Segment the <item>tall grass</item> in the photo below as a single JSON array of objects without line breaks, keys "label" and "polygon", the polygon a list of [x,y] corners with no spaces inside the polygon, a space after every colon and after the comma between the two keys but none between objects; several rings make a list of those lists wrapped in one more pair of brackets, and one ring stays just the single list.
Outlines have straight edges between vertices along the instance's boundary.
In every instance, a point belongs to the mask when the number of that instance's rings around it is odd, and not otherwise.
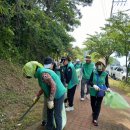
[{"label": "tall grass", "polygon": [[114,80],[110,78],[109,80],[110,86],[118,88],[123,91],[129,96],[130,96],[130,82],[127,82],[127,83],[123,81],[115,80]]}]

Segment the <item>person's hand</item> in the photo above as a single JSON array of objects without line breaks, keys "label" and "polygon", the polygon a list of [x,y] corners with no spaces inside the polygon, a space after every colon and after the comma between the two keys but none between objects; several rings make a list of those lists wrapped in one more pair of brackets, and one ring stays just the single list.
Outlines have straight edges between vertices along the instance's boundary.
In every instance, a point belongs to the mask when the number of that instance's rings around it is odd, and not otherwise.
[{"label": "person's hand", "polygon": [[94,89],[98,91],[101,89],[96,85],[93,85]]},{"label": "person's hand", "polygon": [[66,82],[65,85],[66,89],[68,86],[68,84]]},{"label": "person's hand", "polygon": [[33,98],[33,101],[34,103],[38,101],[40,97],[36,96]]},{"label": "person's hand", "polygon": [[64,99],[67,99],[67,91],[64,96]]},{"label": "person's hand", "polygon": [[113,91],[109,88],[107,88],[107,92],[111,92]]},{"label": "person's hand", "polygon": [[54,106],[54,102],[52,101],[48,101],[48,103],[47,104],[49,109],[52,109]]}]

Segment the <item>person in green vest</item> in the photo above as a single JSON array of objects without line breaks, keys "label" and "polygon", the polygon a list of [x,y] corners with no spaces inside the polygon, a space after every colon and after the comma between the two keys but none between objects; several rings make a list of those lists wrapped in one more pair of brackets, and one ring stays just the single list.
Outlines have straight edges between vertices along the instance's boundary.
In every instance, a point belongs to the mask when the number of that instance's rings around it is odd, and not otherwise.
[{"label": "person in green vest", "polygon": [[75,69],[80,69],[82,66],[82,64],[79,59],[76,59],[76,63],[74,65]]},{"label": "person in green vest", "polygon": [[63,84],[64,85],[63,71],[58,62],[56,66],[56,64],[53,59],[49,56],[45,58],[44,61],[44,68],[47,68],[52,70],[58,75],[61,80],[61,81]]},{"label": "person in green vest", "polygon": [[26,78],[33,78],[33,77],[38,79],[38,84],[39,82],[40,89],[37,94],[36,97],[36,99],[40,99],[38,98],[44,93],[47,99],[47,121],[46,130],[53,130],[54,128],[54,124],[53,122],[55,118],[56,126],[55,130],[62,130],[62,110],[64,99],[64,95],[66,92],[66,88],[65,88],[57,74],[52,70],[44,68],[45,67],[40,67],[36,64],[34,64],[39,62],[29,61],[31,62],[26,63],[23,68],[23,73]]},{"label": "person in green vest", "polygon": [[76,70],[77,75],[79,80],[79,85],[80,87],[81,79],[81,72],[82,64],[79,59],[76,59],[76,64],[75,62],[74,66]]},{"label": "person in green vest", "polygon": [[[53,70],[59,77],[61,80],[61,81],[63,84],[64,86],[64,81],[62,79],[61,69],[58,67],[57,66],[53,59],[49,56],[45,58],[44,61],[44,68]],[[43,113],[42,120],[43,118],[42,122],[42,126],[45,126],[47,122],[46,123],[47,117],[47,113],[46,115],[47,107],[47,103],[46,96],[44,96],[44,102]]]},{"label": "person in green vest", "polygon": [[84,101],[85,91],[85,84],[87,89],[86,96],[87,97],[88,97],[90,85],[89,84],[90,77],[95,67],[94,63],[91,61],[91,56],[89,55],[87,55],[85,59],[86,61],[87,62],[83,64],[81,72],[82,72],[81,88],[81,94],[80,92],[81,96],[81,99],[79,100]]},{"label": "person in green vest", "polygon": [[[96,68],[92,73],[90,77],[90,81],[89,82],[91,86],[90,93],[90,97],[92,112],[92,119],[93,117],[92,124],[93,122],[94,126],[98,126],[98,121],[97,121],[99,116],[102,102],[103,98],[105,95],[105,91],[111,91],[111,89],[109,87],[108,77],[108,73],[105,71],[106,63],[105,65],[105,61],[104,59],[100,59],[96,62],[95,66],[96,64]],[[95,93],[93,92],[94,90],[95,92]]]},{"label": "person in green vest", "polygon": [[56,74],[60,77],[61,81],[65,87],[65,85],[64,72],[64,68],[61,66],[59,62],[58,62],[56,66],[54,68],[55,73],[58,73]]},{"label": "person in green vest", "polygon": [[66,86],[68,90],[67,92],[67,96],[66,105],[68,102],[68,105],[66,109],[66,111],[73,111],[74,109],[74,103],[73,105],[74,98],[76,87],[78,84],[79,83],[75,68],[71,61],[70,57],[62,57],[61,59],[61,63],[63,63],[64,67],[64,75]]}]

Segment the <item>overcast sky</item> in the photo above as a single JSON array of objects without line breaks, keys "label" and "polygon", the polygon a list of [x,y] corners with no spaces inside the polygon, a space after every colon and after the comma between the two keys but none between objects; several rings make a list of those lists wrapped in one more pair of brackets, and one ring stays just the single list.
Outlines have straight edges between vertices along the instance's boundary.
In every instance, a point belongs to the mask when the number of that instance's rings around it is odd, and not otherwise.
[{"label": "overcast sky", "polygon": [[[80,6],[81,10],[83,16],[81,20],[81,26],[77,27],[74,32],[70,33],[76,40],[76,41],[72,43],[74,47],[75,46],[83,47],[83,43],[86,39],[87,38],[87,34],[95,34],[95,32],[100,32],[100,27],[103,27],[106,22],[106,18],[107,20],[110,16],[111,8],[112,4],[112,0],[93,0],[93,2],[92,6],[88,7],[90,6],[85,7],[81,7]],[[120,4],[114,3],[114,5],[113,12],[117,12],[119,10],[125,10],[130,9],[130,0],[126,0],[128,1],[124,4],[126,5],[119,3]],[[121,1],[123,0],[119,0]]]}]

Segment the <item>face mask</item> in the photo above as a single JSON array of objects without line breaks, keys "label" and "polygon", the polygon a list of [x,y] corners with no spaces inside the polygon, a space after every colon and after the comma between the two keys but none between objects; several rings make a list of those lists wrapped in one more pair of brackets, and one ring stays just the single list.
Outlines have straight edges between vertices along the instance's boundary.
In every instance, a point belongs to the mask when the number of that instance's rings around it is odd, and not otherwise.
[{"label": "face mask", "polygon": [[86,63],[91,63],[91,61],[90,60],[86,60]]},{"label": "face mask", "polygon": [[103,65],[97,65],[97,69],[98,71],[102,71],[103,67]]}]

